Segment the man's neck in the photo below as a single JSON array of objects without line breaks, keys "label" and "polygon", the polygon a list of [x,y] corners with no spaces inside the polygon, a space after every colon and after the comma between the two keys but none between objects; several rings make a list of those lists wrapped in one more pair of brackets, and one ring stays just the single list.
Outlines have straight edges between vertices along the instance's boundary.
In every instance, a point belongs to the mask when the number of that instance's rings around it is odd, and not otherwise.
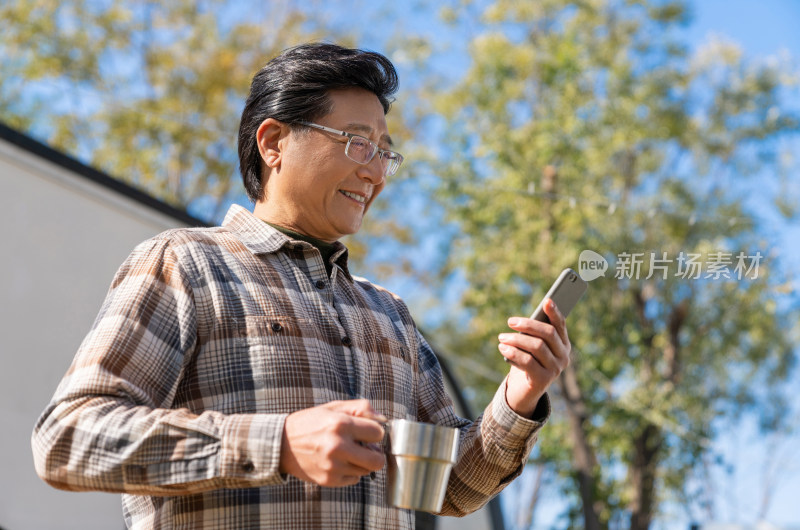
[{"label": "man's neck", "polygon": [[330,261],[337,248],[336,242],[329,242],[312,237],[295,231],[285,227],[268,221],[264,221],[265,223],[289,237],[296,240],[307,242],[319,250],[325,266],[328,276],[331,276],[333,265]]},{"label": "man's neck", "polygon": [[321,250],[324,249],[333,249],[336,247],[335,242],[330,242],[326,241],[306,235],[286,227],[265,220],[264,222],[293,239],[307,242]]},{"label": "man's neck", "polygon": [[299,223],[291,221],[294,216],[277,208],[270,207],[264,200],[256,202],[253,214],[258,218],[275,228],[297,239],[306,241],[316,246],[320,243],[323,245],[332,245],[337,240],[322,239],[309,235],[307,230],[302,229]]}]

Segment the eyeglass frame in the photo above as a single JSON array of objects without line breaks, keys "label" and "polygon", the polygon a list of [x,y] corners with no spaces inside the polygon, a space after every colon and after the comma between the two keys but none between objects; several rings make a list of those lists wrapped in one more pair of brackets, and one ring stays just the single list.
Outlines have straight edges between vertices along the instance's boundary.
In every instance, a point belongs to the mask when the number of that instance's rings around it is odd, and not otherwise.
[{"label": "eyeglass frame", "polygon": [[[380,148],[378,144],[361,135],[355,134],[321,125],[311,122],[297,122],[298,125],[306,126],[348,138],[345,148],[345,155],[351,160],[361,165],[367,165],[374,159],[376,155],[380,154],[380,158],[383,159],[383,153],[389,153],[396,156],[397,162],[395,170],[391,173],[384,172],[384,177],[390,177],[396,174],[404,159],[403,155],[395,151]],[[349,154],[349,149],[352,139],[356,137],[360,138],[368,142],[374,149],[373,155],[366,162],[361,162],[352,158]],[[387,170],[389,166],[386,165]]]}]

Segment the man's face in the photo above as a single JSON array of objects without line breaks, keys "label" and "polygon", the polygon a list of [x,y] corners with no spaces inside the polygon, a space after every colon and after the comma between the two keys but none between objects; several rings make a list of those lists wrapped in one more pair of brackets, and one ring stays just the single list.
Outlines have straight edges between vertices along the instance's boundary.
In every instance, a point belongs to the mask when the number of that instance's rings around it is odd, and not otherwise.
[{"label": "man's face", "polygon": [[[280,167],[273,170],[268,178],[266,204],[257,206],[265,219],[309,236],[328,241],[335,241],[345,235],[357,232],[366,211],[385,185],[382,166],[377,154],[367,165],[361,165],[349,159],[345,153],[346,138],[316,129],[308,129],[290,132],[282,142]],[[332,113],[315,120],[317,124],[366,137],[384,149],[388,149],[391,143],[382,106],[375,94],[359,88],[331,91]]]}]

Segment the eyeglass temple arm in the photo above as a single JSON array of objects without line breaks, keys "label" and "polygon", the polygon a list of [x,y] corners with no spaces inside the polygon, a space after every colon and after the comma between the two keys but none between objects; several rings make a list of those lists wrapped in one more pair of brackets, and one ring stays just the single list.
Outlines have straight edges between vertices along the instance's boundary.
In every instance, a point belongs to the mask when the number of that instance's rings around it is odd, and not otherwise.
[{"label": "eyeglass temple arm", "polygon": [[300,122],[299,124],[311,127],[328,132],[350,138],[351,134],[346,132],[309,122]]}]

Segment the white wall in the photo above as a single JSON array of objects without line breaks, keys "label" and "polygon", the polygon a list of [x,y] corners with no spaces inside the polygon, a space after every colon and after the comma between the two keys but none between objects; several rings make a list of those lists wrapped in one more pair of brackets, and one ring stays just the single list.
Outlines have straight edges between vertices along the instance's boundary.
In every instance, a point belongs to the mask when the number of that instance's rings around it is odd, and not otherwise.
[{"label": "white wall", "polygon": [[166,229],[181,225],[178,221],[0,139],[0,223],[3,233],[0,243],[0,422],[4,431],[0,439],[0,528],[7,530],[46,529],[120,529],[124,527],[119,496],[110,494],[61,492],[47,485],[35,475],[30,446],[30,435],[36,419],[48,402],[85,334],[89,330],[116,270],[136,244]]}]

